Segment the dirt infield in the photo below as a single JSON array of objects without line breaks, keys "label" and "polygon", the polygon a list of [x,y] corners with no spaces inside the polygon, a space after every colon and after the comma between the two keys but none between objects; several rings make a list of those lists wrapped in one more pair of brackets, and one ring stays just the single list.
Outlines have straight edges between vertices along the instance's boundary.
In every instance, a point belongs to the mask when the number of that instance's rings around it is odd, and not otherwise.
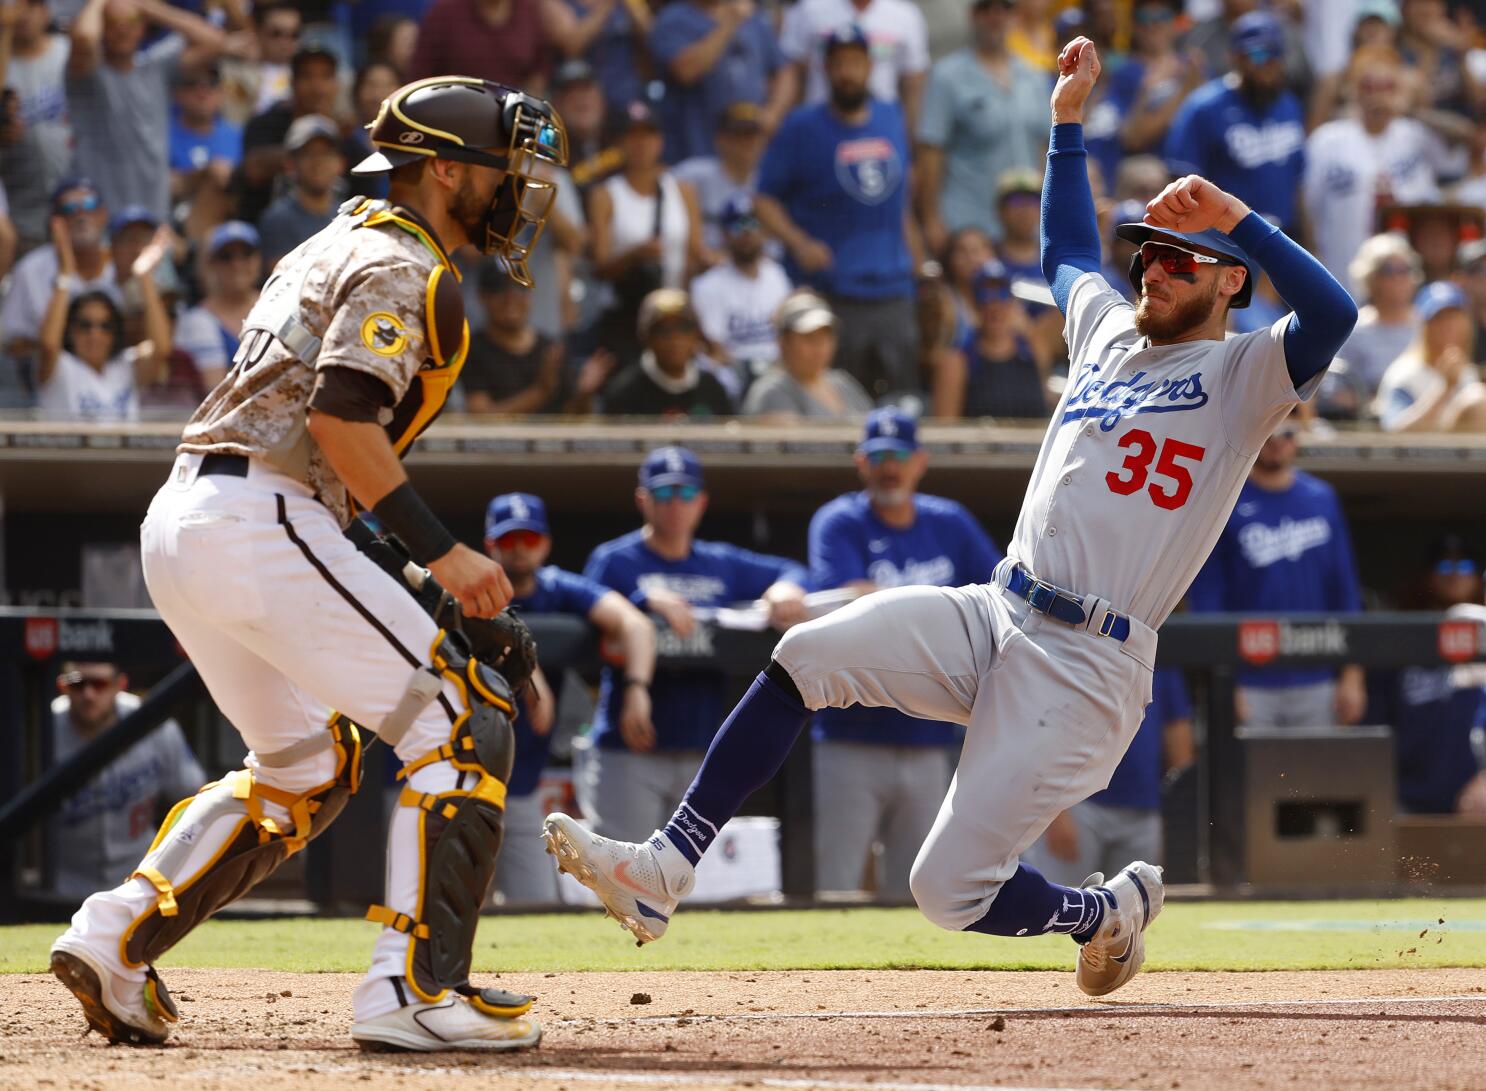
[{"label": "dirt infield", "polygon": [[499,985],[534,993],[547,1036],[538,1052],[510,1056],[361,1054],[347,1038],[352,975],[179,969],[166,972],[184,1020],[165,1050],[114,1048],[89,1035],[74,1000],[50,976],[9,975],[0,1023],[0,1085],[9,1088],[205,1091],[345,1091],[349,1088],[448,1091],[451,1080],[490,1080],[498,1091],[604,1088],[870,1088],[927,1091],[937,1088],[1313,1089],[1366,1087],[1439,1091],[1480,1087],[1486,974],[1465,970],[1143,975],[1110,1001],[1090,1001],[1075,990],[1070,973],[826,971],[736,973],[510,974]]}]

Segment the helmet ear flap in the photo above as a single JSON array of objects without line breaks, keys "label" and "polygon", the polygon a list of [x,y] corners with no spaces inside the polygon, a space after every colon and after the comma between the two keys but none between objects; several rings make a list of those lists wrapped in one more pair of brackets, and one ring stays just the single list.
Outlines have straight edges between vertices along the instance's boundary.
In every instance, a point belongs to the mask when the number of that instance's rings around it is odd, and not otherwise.
[{"label": "helmet ear flap", "polygon": [[1143,289],[1143,281],[1144,263],[1140,251],[1136,250],[1132,256],[1128,269],[1128,276],[1137,298],[1139,297]]}]

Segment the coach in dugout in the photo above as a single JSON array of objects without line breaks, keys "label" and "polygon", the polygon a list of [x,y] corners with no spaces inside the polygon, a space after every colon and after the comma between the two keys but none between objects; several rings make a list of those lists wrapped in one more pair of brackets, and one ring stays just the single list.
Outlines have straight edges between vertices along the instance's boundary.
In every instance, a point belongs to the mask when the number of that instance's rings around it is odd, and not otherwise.
[{"label": "coach in dugout", "polygon": [[651,724],[629,723],[623,712],[626,692],[645,681],[606,665],[588,751],[576,770],[575,786],[582,809],[602,837],[641,840],[665,822],[684,793],[723,716],[727,694],[727,677],[717,666],[708,629],[698,623],[697,610],[762,599],[772,626],[781,630],[804,618],[805,569],[794,561],[695,537],[708,503],[701,463],[689,449],[669,445],[649,452],[640,469],[635,501],[645,521],[641,528],[596,547],[585,565],[584,577],[628,597],[633,604],[667,622],[658,635],[660,651],[679,658],[696,657],[697,667],[658,669],[650,686]]},{"label": "coach in dugout", "polygon": [[[123,753],[65,801],[47,827],[47,857],[53,868],[49,891],[61,896],[80,900],[127,875],[148,850],[164,808],[177,799],[193,794],[207,779],[175,720],[167,720],[141,741]],[[51,750],[53,763],[65,761],[141,706],[140,697],[126,691],[129,678],[114,664],[106,662],[65,662],[56,683],[60,695],[52,701]]]},{"label": "coach in dugout", "polygon": [[[960,731],[953,723],[916,718],[896,708],[856,706],[820,710],[812,726],[816,833],[816,884],[818,891],[860,889],[869,850],[876,841],[883,845],[882,869],[875,888],[885,896],[908,899],[910,866],[933,825],[951,776],[951,749],[958,750]],[[810,579],[815,590],[851,587],[865,593],[892,587],[929,584],[952,587],[989,581],[1002,554],[971,513],[958,502],[916,491],[929,463],[918,438],[915,418],[894,407],[870,413],[854,460],[864,489],[834,498],[815,513],[809,529]]]}]

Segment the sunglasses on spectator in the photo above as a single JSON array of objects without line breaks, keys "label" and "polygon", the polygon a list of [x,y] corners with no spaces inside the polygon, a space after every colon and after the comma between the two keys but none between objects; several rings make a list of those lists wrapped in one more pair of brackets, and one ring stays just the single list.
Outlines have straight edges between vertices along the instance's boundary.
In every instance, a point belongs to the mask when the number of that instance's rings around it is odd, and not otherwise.
[{"label": "sunglasses on spectator", "polygon": [[1143,266],[1147,268],[1157,263],[1167,275],[1194,275],[1200,265],[1234,265],[1239,264],[1231,259],[1222,259],[1169,244],[1148,242],[1141,246],[1140,255]]},{"label": "sunglasses on spectator", "polygon": [[1146,5],[1138,8],[1135,13],[1136,23],[1143,25],[1150,25],[1169,22],[1174,18],[1172,11],[1164,5]]},{"label": "sunglasses on spectator", "polygon": [[1447,559],[1437,562],[1434,568],[1435,574],[1445,576],[1468,576],[1476,574],[1477,568],[1475,562],[1467,558]]},{"label": "sunglasses on spectator", "polygon": [[78,319],[72,323],[73,328],[80,332],[95,332],[100,331],[111,332],[114,327],[112,322],[108,320],[100,320]]},{"label": "sunglasses on spectator", "polygon": [[1383,262],[1377,269],[1378,274],[1388,276],[1402,276],[1412,274],[1413,270],[1409,263],[1405,262],[1390,262]]},{"label": "sunglasses on spectator", "polygon": [[97,210],[101,204],[101,198],[95,194],[62,202],[58,206],[59,213],[66,216]]},{"label": "sunglasses on spectator", "polygon": [[185,90],[194,90],[206,88],[214,88],[219,86],[219,80],[209,77],[192,77],[178,81],[177,88]]},{"label": "sunglasses on spectator", "polygon": [[889,462],[907,462],[912,452],[907,450],[892,448],[874,450],[868,453],[867,457],[869,464],[876,466]]},{"label": "sunglasses on spectator", "polygon": [[982,284],[974,288],[974,299],[980,303],[1005,301],[1013,298],[1013,293],[1009,282],[990,281]]},{"label": "sunglasses on spectator", "polygon": [[1274,438],[1291,442],[1297,441],[1300,431],[1297,427],[1285,427],[1275,431],[1273,434]]},{"label": "sunglasses on spectator", "polygon": [[547,536],[538,531],[527,529],[516,529],[499,536],[495,541],[497,548],[503,551],[518,549],[533,550],[539,548]]},{"label": "sunglasses on spectator", "polygon": [[699,486],[693,485],[666,485],[654,487],[650,491],[651,496],[656,502],[665,503],[675,500],[688,501],[695,500],[700,494],[701,490]]},{"label": "sunglasses on spectator", "polygon": [[250,260],[258,255],[258,251],[246,246],[230,246],[217,251],[211,255],[209,260],[216,263],[224,263]]},{"label": "sunglasses on spectator", "polygon": [[86,676],[74,672],[64,676],[62,681],[65,688],[72,692],[78,692],[86,689],[100,692],[115,684],[116,676],[105,677],[97,676]]},{"label": "sunglasses on spectator", "polygon": [[278,39],[293,39],[298,37],[300,33],[298,29],[293,30],[282,28],[270,28],[261,32],[264,37]]}]

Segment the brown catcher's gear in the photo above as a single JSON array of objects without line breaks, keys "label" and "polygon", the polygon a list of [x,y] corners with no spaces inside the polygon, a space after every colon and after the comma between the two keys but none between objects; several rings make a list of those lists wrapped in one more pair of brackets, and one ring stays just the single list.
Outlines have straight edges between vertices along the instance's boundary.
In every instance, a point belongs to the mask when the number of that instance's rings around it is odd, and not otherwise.
[{"label": "brown catcher's gear", "polygon": [[417,905],[413,917],[386,906],[372,906],[366,918],[410,935],[405,978],[419,1000],[436,1003],[452,988],[478,1009],[494,1015],[516,1017],[531,1008],[531,998],[498,990],[474,988],[469,981],[474,937],[480,909],[488,896],[502,839],[506,789],[514,759],[514,699],[502,675],[474,658],[461,634],[439,631],[432,650],[430,677],[454,683],[465,704],[451,731],[449,742],[407,763],[397,776],[400,781],[428,765],[443,762],[478,778],[470,788],[461,787],[436,794],[421,793],[407,784],[400,793],[399,805],[419,810],[421,872]]},{"label": "brown catcher's gear", "polygon": [[443,158],[495,168],[505,172],[485,219],[485,238],[471,240],[485,253],[503,256],[513,279],[529,288],[532,283],[525,262],[540,235],[556,191],[555,184],[538,176],[539,164],[566,165],[568,152],[567,137],[561,119],[547,102],[492,81],[456,76],[441,76],[406,84],[383,101],[376,119],[367,127],[376,151],[352,169],[355,174],[381,173],[423,158]]},{"label": "brown catcher's gear", "polygon": [[[278,768],[293,765],[326,749],[334,749],[338,758],[332,779],[297,796],[256,781],[252,769],[241,768],[173,807],[133,877],[146,879],[157,890],[156,903],[129,926],[121,941],[122,958],[129,966],[149,965],[217,910],[238,899],[333,822],[360,784],[362,747],[355,724],[333,713],[327,730],[279,752],[258,756],[259,765]],[[264,801],[280,805],[290,813],[287,829],[264,813]],[[192,867],[192,855],[209,839],[219,845],[209,859]],[[223,820],[234,824],[224,837],[210,829]]]}]

